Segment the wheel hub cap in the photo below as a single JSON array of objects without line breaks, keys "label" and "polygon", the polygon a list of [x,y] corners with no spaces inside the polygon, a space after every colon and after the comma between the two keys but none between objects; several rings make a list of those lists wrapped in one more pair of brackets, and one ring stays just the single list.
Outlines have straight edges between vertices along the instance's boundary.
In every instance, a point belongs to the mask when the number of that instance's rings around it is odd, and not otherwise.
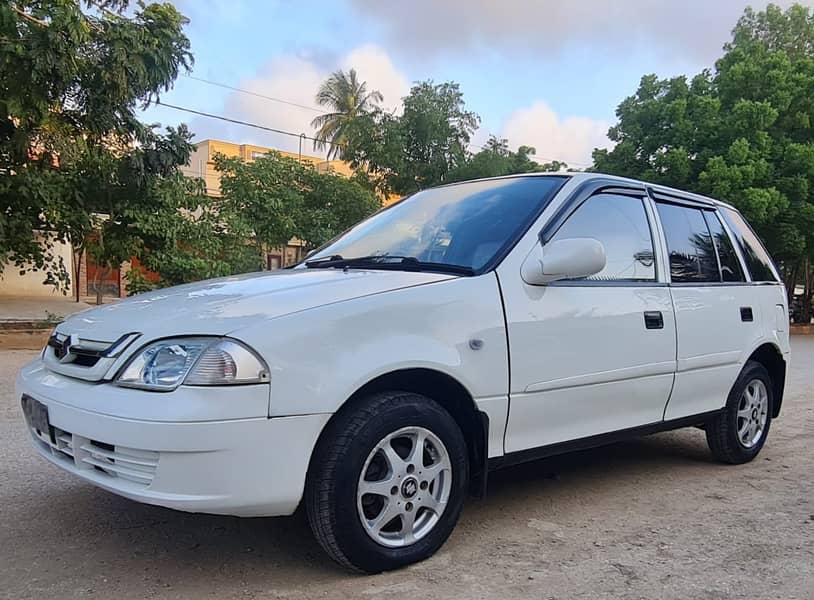
[{"label": "wheel hub cap", "polygon": [[402,484],[401,488],[401,492],[402,496],[406,499],[410,499],[414,497],[417,493],[419,484],[416,479],[412,478],[406,478]]},{"label": "wheel hub cap", "polygon": [[446,507],[452,488],[452,468],[449,454],[441,440],[429,430],[419,427],[406,427],[389,434],[373,447],[362,469],[357,486],[357,506],[359,518],[368,536],[381,545],[388,547],[402,547],[411,545],[427,535],[437,524]]}]

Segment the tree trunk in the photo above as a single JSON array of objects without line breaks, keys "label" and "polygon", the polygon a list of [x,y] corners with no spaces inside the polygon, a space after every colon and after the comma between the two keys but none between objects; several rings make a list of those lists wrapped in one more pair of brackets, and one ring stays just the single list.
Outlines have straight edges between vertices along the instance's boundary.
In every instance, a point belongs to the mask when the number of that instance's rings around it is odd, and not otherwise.
[{"label": "tree trunk", "polygon": [[73,279],[75,291],[75,301],[80,303],[80,276],[82,257],[83,252],[81,246],[79,248],[72,246],[73,272]]},{"label": "tree trunk", "polygon": [[814,266],[809,258],[805,258],[803,265],[804,289],[801,299],[800,312],[800,323],[805,324],[810,324],[812,316],[812,298],[814,298]]},{"label": "tree trunk", "polygon": [[788,306],[791,307],[793,303],[794,296],[794,292],[799,274],[800,270],[800,264],[798,261],[793,267],[785,270],[784,284],[786,289]]},{"label": "tree trunk", "polygon": [[110,266],[106,265],[104,269],[97,269],[95,281],[96,285],[96,304],[101,306],[103,297],[103,291],[102,284],[111,270]]}]

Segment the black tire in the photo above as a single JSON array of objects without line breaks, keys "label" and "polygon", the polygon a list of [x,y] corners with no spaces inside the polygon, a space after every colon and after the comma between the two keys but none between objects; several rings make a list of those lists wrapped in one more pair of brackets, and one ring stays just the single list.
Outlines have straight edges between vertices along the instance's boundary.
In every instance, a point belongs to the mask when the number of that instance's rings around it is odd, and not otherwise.
[{"label": "black tire", "polygon": [[[719,415],[707,424],[706,429],[707,442],[714,457],[721,462],[732,464],[742,464],[750,461],[755,458],[764,445],[768,435],[772,419],[773,401],[773,388],[771,378],[767,370],[762,364],[755,361],[748,361],[740,373],[729,394],[725,408]],[[766,422],[756,442],[749,446],[744,443],[738,434],[738,411],[742,396],[747,386],[754,380],[760,380],[765,387],[768,399]]]},{"label": "black tire", "polygon": [[[313,455],[306,483],[305,500],[310,525],[321,546],[339,564],[361,572],[374,573],[394,569],[426,559],[439,549],[451,533],[459,517],[468,486],[469,469],[467,446],[459,426],[449,413],[434,400],[414,393],[402,392],[386,392],[370,396],[345,408],[334,417],[323,433]],[[357,492],[359,479],[366,460],[380,441],[405,427],[418,427],[428,430],[442,442],[449,456],[452,476],[447,504],[434,526],[421,539],[407,546],[394,548],[380,544],[367,533],[357,510]]]}]

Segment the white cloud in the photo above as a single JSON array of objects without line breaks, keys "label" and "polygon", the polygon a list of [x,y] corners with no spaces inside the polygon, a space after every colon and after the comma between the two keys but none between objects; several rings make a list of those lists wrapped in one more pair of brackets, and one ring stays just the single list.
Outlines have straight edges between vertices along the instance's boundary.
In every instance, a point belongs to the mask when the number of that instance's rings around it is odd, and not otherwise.
[{"label": "white cloud", "polygon": [[[253,78],[239,83],[236,87],[264,96],[281,99],[287,102],[314,108],[314,96],[319,86],[327,75],[306,59],[292,56],[281,56],[273,59]],[[320,113],[305,108],[239,92],[231,92],[225,103],[224,113],[237,119],[298,134],[303,133],[312,137],[314,131],[309,122]],[[237,132],[241,137],[235,140],[230,140],[271,146],[283,150],[298,152],[300,141],[297,137],[263,131],[242,126]],[[312,153],[312,143],[304,140],[302,152]]]},{"label": "white cloud", "polygon": [[[333,70],[355,68],[361,79],[367,82],[369,89],[378,90],[384,95],[386,109],[398,109],[401,105],[401,99],[410,90],[406,76],[395,67],[389,57],[381,48],[371,45],[363,45],[342,56],[334,69],[329,69],[308,58],[289,55],[278,56],[269,61],[255,77],[236,83],[236,87],[264,96],[285,100],[288,104],[235,91],[228,95],[222,113],[232,118],[294,133],[295,137],[253,128],[201,120],[192,123],[197,139],[220,136],[241,143],[254,143],[292,152],[298,152],[300,140],[295,135],[302,133],[312,137],[316,131],[311,127],[311,120],[319,114],[314,98],[319,86]],[[302,142],[302,153],[314,154],[313,144],[309,139]],[[317,109],[312,111],[301,106]]]},{"label": "white cloud", "polygon": [[[503,0],[412,0],[408,2],[383,2],[379,0],[350,0],[358,12],[377,21],[384,27],[386,36],[412,57],[425,57],[437,54],[466,54],[478,46],[502,52],[540,52],[541,61],[560,51],[568,44],[578,44],[604,51],[628,52],[646,45],[648,50],[681,55],[708,63],[719,56],[722,45],[729,39],[731,29],[750,0]],[[781,7],[789,6],[795,0],[775,0]],[[811,7],[814,0],[796,0]]]},{"label": "white cloud", "polygon": [[607,122],[577,116],[559,117],[544,101],[538,101],[530,106],[518,109],[511,113],[504,124],[501,136],[507,138],[511,147],[516,149],[520,144],[535,147],[537,158],[546,162],[554,160],[565,161],[570,167],[581,168],[591,164],[591,153],[595,147],[607,147],[611,144],[606,135],[609,126]]},{"label": "white cloud", "polygon": [[401,99],[409,93],[410,86],[407,77],[395,67],[386,52],[378,46],[367,44],[351,51],[343,58],[341,64],[344,69],[355,68],[360,78],[368,83],[368,89],[380,91],[384,98],[383,107],[389,110],[398,110],[401,106]]}]

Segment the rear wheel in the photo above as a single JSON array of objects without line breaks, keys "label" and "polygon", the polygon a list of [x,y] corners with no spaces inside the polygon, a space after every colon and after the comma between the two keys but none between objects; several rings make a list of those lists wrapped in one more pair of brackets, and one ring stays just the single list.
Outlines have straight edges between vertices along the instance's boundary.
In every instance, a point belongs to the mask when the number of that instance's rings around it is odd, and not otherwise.
[{"label": "rear wheel", "polygon": [[721,414],[708,424],[706,430],[708,444],[715,458],[723,462],[738,464],[750,461],[759,453],[765,442],[770,428],[773,404],[772,383],[769,373],[763,365],[755,361],[748,361],[732,388],[725,407]]},{"label": "rear wheel", "polygon": [[464,499],[468,481],[467,448],[458,424],[437,402],[416,393],[391,392],[374,395],[338,414],[325,431],[315,452],[306,487],[306,503],[311,526],[321,545],[332,558],[345,566],[366,572],[377,572],[396,568],[428,558],[443,544],[456,524]]}]

